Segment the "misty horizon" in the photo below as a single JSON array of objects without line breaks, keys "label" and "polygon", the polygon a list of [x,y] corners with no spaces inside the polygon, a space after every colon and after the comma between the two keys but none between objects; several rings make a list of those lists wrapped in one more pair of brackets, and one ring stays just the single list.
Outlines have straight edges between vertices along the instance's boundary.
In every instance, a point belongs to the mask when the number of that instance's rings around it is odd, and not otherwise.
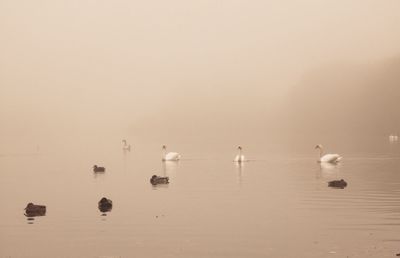
[{"label": "misty horizon", "polygon": [[[5,40],[1,43],[0,102],[0,141],[3,145],[35,138],[41,141],[70,134],[101,135],[111,132],[143,138],[147,137],[179,141],[179,138],[214,134],[231,139],[252,134],[260,137],[267,132],[275,137],[282,133],[289,134],[298,130],[293,122],[293,104],[314,99],[324,99],[336,91],[335,99],[347,98],[344,89],[356,88],[368,82],[353,81],[355,77],[368,77],[373,69],[382,65],[388,60],[400,58],[400,36],[398,32],[399,17],[396,10],[400,4],[395,0],[383,4],[372,1],[332,2],[304,1],[284,2],[278,1],[245,3],[241,1],[206,1],[191,3],[176,0],[168,3],[153,1],[146,3],[120,1],[115,4],[95,1],[80,2],[70,1],[45,2],[38,4],[27,1],[3,1],[0,8],[2,23],[0,29]],[[303,128],[307,123],[313,126],[306,109],[295,117],[305,117]],[[344,73],[339,85],[330,82],[334,73]],[[307,80],[331,84],[330,88],[317,92],[322,86]],[[311,87],[316,90],[307,91],[308,97],[297,94]],[[355,103],[361,95],[356,94],[351,97]],[[369,89],[382,86],[370,84]],[[343,113],[333,123],[339,123]],[[316,78],[324,74],[326,80]],[[386,127],[380,133],[388,133]]]}]

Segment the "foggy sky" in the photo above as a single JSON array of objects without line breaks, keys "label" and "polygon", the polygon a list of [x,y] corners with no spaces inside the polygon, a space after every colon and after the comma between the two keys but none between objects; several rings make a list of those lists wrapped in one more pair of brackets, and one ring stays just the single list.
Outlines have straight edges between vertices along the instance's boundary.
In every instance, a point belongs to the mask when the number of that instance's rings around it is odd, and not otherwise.
[{"label": "foggy sky", "polygon": [[290,1],[208,1],[186,1],[182,0],[160,1],[11,1],[1,0],[0,5],[0,114],[0,142],[4,143],[18,139],[46,138],[69,134],[78,131],[88,135],[120,129],[120,133],[140,136],[178,139],[182,135],[193,137],[209,134],[247,135],[254,131],[260,133],[280,123],[282,127],[291,125],[286,121],[281,121],[290,110],[292,91],[301,89],[303,77],[321,66],[340,63],[372,64],[400,55],[400,2],[396,0],[388,1],[322,1],[318,0]]}]

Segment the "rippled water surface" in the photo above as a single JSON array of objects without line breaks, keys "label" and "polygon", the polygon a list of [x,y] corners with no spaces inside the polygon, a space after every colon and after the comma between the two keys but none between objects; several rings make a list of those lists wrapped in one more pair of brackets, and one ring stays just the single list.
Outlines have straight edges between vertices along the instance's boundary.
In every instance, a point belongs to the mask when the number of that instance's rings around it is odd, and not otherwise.
[{"label": "rippled water surface", "polygon": [[[0,156],[0,189],[2,208],[0,224],[0,257],[274,257],[391,257],[400,252],[400,162],[396,145],[376,153],[359,154],[344,153],[345,158],[339,166],[317,164],[314,155],[289,155],[269,156],[262,153],[246,153],[250,160],[240,166],[221,156],[193,155],[183,155],[182,161],[162,163],[157,153],[142,153],[135,148],[130,152],[125,154],[117,148],[99,151],[84,149],[62,153],[6,154]],[[23,210],[28,202],[47,205],[47,215],[42,217],[26,218]],[[148,181],[153,174],[170,176],[170,185],[153,187]],[[104,196],[111,199],[114,205],[112,211],[103,215],[98,209],[97,202]],[[332,189],[327,186],[328,181],[343,178],[349,183],[346,189]],[[94,174],[90,168],[95,164],[107,166],[104,174]]]}]

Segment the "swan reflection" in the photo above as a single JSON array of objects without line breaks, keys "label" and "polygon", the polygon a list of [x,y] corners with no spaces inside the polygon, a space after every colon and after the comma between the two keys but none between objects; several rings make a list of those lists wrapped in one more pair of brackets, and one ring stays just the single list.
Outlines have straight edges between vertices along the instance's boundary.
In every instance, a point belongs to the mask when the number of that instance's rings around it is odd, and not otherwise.
[{"label": "swan reflection", "polygon": [[237,177],[237,181],[240,186],[242,185],[244,169],[245,167],[245,163],[241,162],[235,162],[235,165]]},{"label": "swan reflection", "polygon": [[332,172],[332,170],[334,170],[338,168],[338,165],[337,164],[327,163],[320,163],[320,166],[321,172]]},{"label": "swan reflection", "polygon": [[317,176],[317,178],[324,178],[328,179],[332,178],[337,177],[340,171],[340,164],[330,163],[319,163],[319,170]]},{"label": "swan reflection", "polygon": [[162,163],[163,169],[163,173],[164,177],[170,177],[168,178],[173,179],[176,177],[178,170],[179,166],[179,162],[173,161],[166,161]]}]

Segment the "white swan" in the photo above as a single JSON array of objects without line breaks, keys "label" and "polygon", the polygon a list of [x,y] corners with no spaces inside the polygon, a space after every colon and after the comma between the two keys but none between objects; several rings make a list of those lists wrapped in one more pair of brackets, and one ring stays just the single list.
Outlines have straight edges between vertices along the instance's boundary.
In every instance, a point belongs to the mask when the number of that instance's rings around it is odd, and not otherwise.
[{"label": "white swan", "polygon": [[329,154],[323,155],[323,148],[320,144],[316,146],[315,149],[319,149],[320,151],[318,162],[325,163],[332,163],[334,164],[339,162],[342,158],[339,154]]},{"label": "white swan", "polygon": [[126,140],[124,139],[121,141],[124,143],[123,148],[124,151],[130,151],[131,149],[131,145],[128,145]]},{"label": "white swan", "polygon": [[162,161],[176,161],[180,160],[181,156],[179,153],[175,152],[171,152],[167,153],[166,147],[164,144],[162,147],[163,152],[162,155]]},{"label": "white swan", "polygon": [[397,139],[399,139],[397,135],[390,134],[392,135],[389,136],[389,141],[391,142],[395,142],[399,140]]},{"label": "white swan", "polygon": [[238,150],[239,152],[237,156],[235,157],[234,161],[239,163],[244,162],[246,161],[244,155],[242,155],[242,147],[240,146],[238,146]]}]

